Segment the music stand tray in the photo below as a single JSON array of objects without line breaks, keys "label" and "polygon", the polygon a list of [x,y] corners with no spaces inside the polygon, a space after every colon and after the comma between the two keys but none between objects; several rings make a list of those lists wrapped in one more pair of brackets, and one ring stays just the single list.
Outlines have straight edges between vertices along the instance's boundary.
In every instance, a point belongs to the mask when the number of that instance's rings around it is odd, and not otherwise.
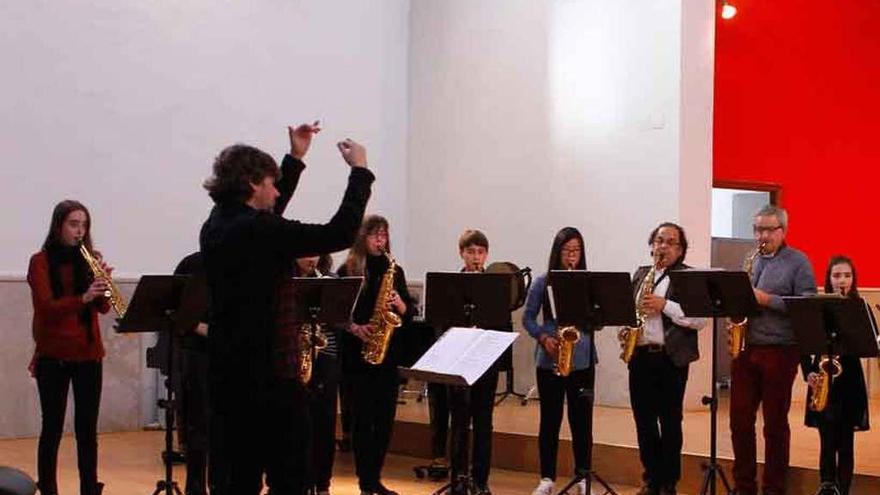
[{"label": "music stand tray", "polygon": [[872,313],[865,301],[860,298],[851,298],[820,295],[800,297],[784,297],[796,338],[802,354],[823,355],[841,355],[865,358],[878,356],[878,347],[876,338],[877,326]]}]

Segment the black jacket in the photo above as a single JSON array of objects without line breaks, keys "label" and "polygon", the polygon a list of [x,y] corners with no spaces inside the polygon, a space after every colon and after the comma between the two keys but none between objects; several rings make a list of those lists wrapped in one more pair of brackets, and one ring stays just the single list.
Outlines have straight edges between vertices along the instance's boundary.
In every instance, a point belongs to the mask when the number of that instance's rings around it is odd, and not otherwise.
[{"label": "black jacket", "polygon": [[360,226],[374,177],[368,169],[352,168],[340,208],[327,224],[308,224],[286,219],[273,212],[259,211],[239,202],[216,204],[201,230],[200,245],[204,260],[211,305],[209,351],[211,362],[211,378],[215,383],[234,388],[246,395],[240,398],[245,402],[250,398],[262,397],[273,378],[273,349],[276,343],[277,293],[280,283],[290,272],[294,259],[301,256],[338,251],[350,247]]},{"label": "black jacket", "polygon": [[[402,326],[396,330],[389,345],[389,349],[385,361],[379,365],[372,365],[365,362],[361,356],[362,348],[362,341],[348,331],[342,332],[342,345],[343,369],[348,373],[356,372],[375,367],[393,368],[402,363],[409,353],[409,349],[405,347],[408,340],[404,337],[404,333],[416,312],[414,301],[408,291],[404,270],[398,264],[395,271],[394,288],[408,308],[406,313],[402,315]],[[375,257],[367,255],[365,279],[356,303],[352,316],[353,322],[359,324],[368,324],[371,318],[382,279],[389,265],[386,257],[382,256]],[[339,276],[350,276],[344,264],[338,271]]]}]

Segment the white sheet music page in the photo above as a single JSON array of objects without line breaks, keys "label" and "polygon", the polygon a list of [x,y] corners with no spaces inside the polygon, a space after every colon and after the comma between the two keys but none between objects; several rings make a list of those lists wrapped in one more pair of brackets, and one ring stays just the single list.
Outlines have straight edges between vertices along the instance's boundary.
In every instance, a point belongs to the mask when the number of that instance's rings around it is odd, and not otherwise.
[{"label": "white sheet music page", "polygon": [[442,374],[462,376],[469,385],[473,385],[515,340],[519,335],[514,332],[505,332],[473,328],[453,327],[446,331],[441,337],[411,368],[414,369]]}]

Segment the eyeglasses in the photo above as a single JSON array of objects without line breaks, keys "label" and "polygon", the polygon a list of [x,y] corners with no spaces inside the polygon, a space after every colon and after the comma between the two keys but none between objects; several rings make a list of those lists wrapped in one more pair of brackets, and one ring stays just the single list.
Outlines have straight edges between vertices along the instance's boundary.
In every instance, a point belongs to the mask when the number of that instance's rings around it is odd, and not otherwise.
[{"label": "eyeglasses", "polygon": [[680,246],[680,242],[674,239],[655,238],[652,244],[656,246],[666,245],[670,247],[675,247]]},{"label": "eyeglasses", "polygon": [[577,254],[581,252],[581,248],[564,248],[561,250],[562,254]]},{"label": "eyeglasses", "polygon": [[759,235],[764,233],[769,234],[783,227],[780,225],[767,227],[763,226],[754,225],[753,230],[754,234]]}]

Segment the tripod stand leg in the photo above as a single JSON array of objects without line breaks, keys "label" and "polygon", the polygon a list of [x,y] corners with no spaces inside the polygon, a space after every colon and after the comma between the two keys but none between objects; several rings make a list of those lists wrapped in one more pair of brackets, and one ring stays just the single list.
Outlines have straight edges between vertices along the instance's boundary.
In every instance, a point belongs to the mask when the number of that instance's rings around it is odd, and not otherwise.
[{"label": "tripod stand leg", "polygon": [[591,479],[596,481],[602,486],[604,490],[603,495],[618,495],[616,491],[603,479],[599,475],[592,471],[590,474]]},{"label": "tripod stand leg", "polygon": [[716,469],[724,487],[725,491],[729,495],[734,495],[734,492],[725,475],[723,470],[716,466]]}]

